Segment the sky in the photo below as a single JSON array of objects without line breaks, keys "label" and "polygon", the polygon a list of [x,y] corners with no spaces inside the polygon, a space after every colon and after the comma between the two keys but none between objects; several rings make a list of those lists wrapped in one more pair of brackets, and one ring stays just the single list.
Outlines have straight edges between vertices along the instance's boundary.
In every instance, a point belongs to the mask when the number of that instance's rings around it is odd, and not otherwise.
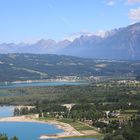
[{"label": "sky", "polygon": [[140,0],[0,0],[0,43],[6,42],[7,43],[13,42],[14,43],[25,42],[27,43],[34,42],[42,38],[47,39],[53,39],[59,41],[65,39],[72,39],[80,35],[87,35],[100,33],[100,34],[112,29],[117,28],[124,27],[129,25],[140,21]]}]

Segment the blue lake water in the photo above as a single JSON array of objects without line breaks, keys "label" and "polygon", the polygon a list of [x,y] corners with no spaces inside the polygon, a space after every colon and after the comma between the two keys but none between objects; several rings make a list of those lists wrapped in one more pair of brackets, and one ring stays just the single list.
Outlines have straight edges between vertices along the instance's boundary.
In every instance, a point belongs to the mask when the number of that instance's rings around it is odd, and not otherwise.
[{"label": "blue lake water", "polygon": [[[14,136],[16,136],[20,139],[18,140],[40,140],[40,138],[39,137],[44,134],[54,134],[63,132],[63,130],[59,129],[54,125],[45,124],[41,123],[24,122],[0,122],[0,133],[4,134],[8,134],[6,135],[11,138]],[[98,140],[94,138],[79,138],[73,139],[75,138],[71,138],[69,139],[57,139],[60,140]]]},{"label": "blue lake water", "polygon": [[33,82],[29,83],[25,82],[26,83],[13,83],[0,85],[0,88],[11,88],[22,87],[26,87],[41,86],[54,86],[69,85],[76,85],[85,84],[81,82]]},{"label": "blue lake water", "polygon": [[43,134],[54,134],[59,133],[64,131],[60,129],[57,129],[54,125],[50,125],[41,123],[23,122],[0,122],[0,133],[6,133],[10,138],[14,136],[16,136],[20,139],[18,140],[39,140],[39,137]]},{"label": "blue lake water", "polygon": [[13,112],[15,107],[13,106],[0,106],[0,117],[9,117],[13,116]]},{"label": "blue lake water", "polygon": [[[23,122],[0,122],[0,133],[6,133],[10,138],[14,136],[16,136],[20,139],[18,140],[40,140],[39,137],[43,134],[54,134],[63,132],[63,130],[59,129],[57,129],[57,127],[53,125],[46,124],[40,123]],[[69,139],[58,139],[61,140],[96,140],[98,139],[90,138],[80,138],[82,139],[78,138],[75,139],[73,138]]]},{"label": "blue lake water", "polygon": [[[57,129],[57,127],[53,125],[51,125],[40,123],[24,122],[0,122],[0,133],[2,133],[7,134],[10,138],[14,136],[16,136],[20,139],[18,140],[39,140],[39,137],[43,134],[54,134],[58,133],[63,132],[63,130]],[[0,108],[0,117],[6,117],[13,116],[13,114],[14,106],[3,106],[1,107]],[[82,139],[78,138],[75,139],[73,138],[69,139],[58,139],[61,140],[96,140],[98,139],[90,138],[80,138]]]}]

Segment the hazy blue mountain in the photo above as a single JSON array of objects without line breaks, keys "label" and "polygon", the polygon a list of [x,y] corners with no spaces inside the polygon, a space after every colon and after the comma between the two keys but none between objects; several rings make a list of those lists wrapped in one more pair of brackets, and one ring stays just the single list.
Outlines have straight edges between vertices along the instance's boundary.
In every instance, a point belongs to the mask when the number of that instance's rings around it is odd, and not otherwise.
[{"label": "hazy blue mountain", "polygon": [[33,44],[27,44],[23,43],[17,44],[11,43],[7,44],[7,43],[0,44],[0,53],[38,53],[43,54],[47,53],[54,54],[60,54],[76,56],[83,57],[91,58],[110,59],[123,59],[136,60],[136,59],[140,60],[140,23],[138,23],[122,28],[118,29],[114,29],[108,32],[106,32],[106,36],[102,37],[96,35],[90,36],[82,36],[72,41],[66,40],[65,40],[58,42],[55,41],[50,39],[46,40],[42,39],[37,42]]},{"label": "hazy blue mountain", "polygon": [[78,56],[82,57],[99,58],[105,59],[103,58],[112,59],[132,59],[130,60],[136,59],[140,60],[140,23],[136,23],[138,24],[131,25],[127,27],[113,30],[107,33],[107,36],[103,37],[105,38],[102,38],[98,36],[89,36],[91,37],[85,36],[81,36],[81,37],[76,39],[66,48],[64,49],[62,54],[64,53],[70,55]]}]

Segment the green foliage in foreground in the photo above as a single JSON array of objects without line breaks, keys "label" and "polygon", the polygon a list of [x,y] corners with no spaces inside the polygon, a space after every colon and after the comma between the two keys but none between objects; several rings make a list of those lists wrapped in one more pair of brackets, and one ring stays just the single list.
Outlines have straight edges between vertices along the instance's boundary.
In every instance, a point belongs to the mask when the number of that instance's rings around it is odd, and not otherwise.
[{"label": "green foliage in foreground", "polygon": [[12,138],[10,139],[6,136],[8,135],[3,134],[0,134],[0,140],[20,140],[15,136]]},{"label": "green foliage in foreground", "polygon": [[[30,87],[10,89],[2,89],[5,90],[3,96],[1,93],[0,103],[3,104],[27,105],[33,105],[37,107],[33,110],[29,111],[26,108],[22,110],[16,110],[14,115],[19,115],[23,114],[34,113],[44,114],[44,117],[49,117],[64,118],[60,121],[70,124],[78,130],[80,131],[85,130],[90,130],[94,128],[83,126],[83,124],[79,122],[88,120],[92,121],[91,126],[94,126],[100,128],[101,132],[106,133],[110,133],[105,138],[105,140],[123,139],[128,140],[138,140],[140,132],[139,133],[140,128],[138,127],[140,120],[135,118],[132,119],[133,115],[139,116],[140,112],[140,83],[133,81],[128,81],[120,83],[119,81],[109,81],[107,82],[93,83],[89,85],[68,86],[40,87]],[[64,106],[64,104],[73,104],[73,105],[70,111]],[[115,111],[119,111],[119,116],[113,116]],[[14,94],[8,95],[6,93],[7,90]],[[108,116],[104,113],[107,111],[110,111],[110,114]],[[126,138],[128,135],[131,139]]]},{"label": "green foliage in foreground", "polygon": [[140,140],[140,117],[139,117],[135,118],[135,119],[128,122],[128,124],[121,128],[117,130],[113,133],[109,133],[105,136],[103,140]]}]

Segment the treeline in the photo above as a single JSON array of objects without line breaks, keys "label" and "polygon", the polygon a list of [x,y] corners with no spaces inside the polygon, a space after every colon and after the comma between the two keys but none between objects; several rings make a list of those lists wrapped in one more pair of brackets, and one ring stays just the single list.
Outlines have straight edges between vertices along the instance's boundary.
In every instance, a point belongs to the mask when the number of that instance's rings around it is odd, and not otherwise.
[{"label": "treeline", "polygon": [[70,111],[69,115],[68,117],[72,118],[74,120],[78,120],[83,121],[88,120],[92,120],[93,122],[99,119],[100,118],[102,118],[104,114],[103,111],[99,110],[97,110],[95,105],[94,104],[90,104],[84,103],[85,104],[80,104],[74,105]]},{"label": "treeline", "polygon": [[139,117],[133,118],[133,119],[128,121],[127,124],[126,124],[120,128],[121,127],[118,127],[114,130],[117,130],[111,133],[108,133],[104,138],[103,140],[140,140],[140,115]]},{"label": "treeline", "polygon": [[20,108],[15,108],[14,110],[14,114],[12,115],[16,116],[25,115],[34,114],[38,113],[38,110],[35,108],[30,108],[30,109],[27,107],[24,107]]},{"label": "treeline", "polygon": [[[39,115],[41,118],[43,114],[43,117],[48,117],[48,116],[49,114],[49,118],[50,117],[55,117],[57,113],[58,115],[63,114],[63,116],[66,111],[67,113],[67,108],[61,105],[55,104],[46,104],[48,105],[44,104],[38,104],[38,102],[34,108],[23,107],[21,108],[15,108],[14,111],[14,116],[26,115],[33,114],[39,114]],[[50,113],[48,114],[46,113]]]},{"label": "treeline", "polygon": [[69,109],[64,106],[56,104],[50,104],[46,105],[44,102],[44,104],[40,104],[38,103],[34,109],[22,108],[21,108],[20,112],[18,109],[19,114],[17,114],[16,109],[15,111],[15,115],[25,115],[32,113],[39,113],[40,118],[41,117],[52,118],[62,119],[60,118],[68,119],[72,119],[74,123],[76,121],[80,121],[84,122],[87,121],[91,123],[89,124],[100,129],[100,132],[106,134],[104,140],[139,140],[140,136],[140,119],[139,114],[140,116],[140,110],[127,120],[119,119],[115,116],[113,116],[110,114],[107,115],[105,111],[101,110],[98,110],[95,104],[84,103],[78,104],[73,105],[71,109]]},{"label": "treeline", "polygon": [[96,106],[97,110],[117,110],[122,109],[120,110],[131,109],[139,109],[140,107],[140,83],[138,84],[133,83],[131,84],[122,84],[109,82],[107,83],[104,82],[100,84],[96,83],[89,85],[70,86],[66,86],[46,87],[32,87],[24,88],[8,89],[4,89],[0,90],[1,95],[0,102],[1,106],[3,104],[11,105],[9,104],[16,105],[29,105],[44,104],[48,105],[49,104],[63,104],[74,103],[78,104],[83,103],[92,103]]},{"label": "treeline", "polygon": [[19,140],[15,135],[13,138],[9,139],[7,135],[5,134],[0,134],[0,140]]}]

